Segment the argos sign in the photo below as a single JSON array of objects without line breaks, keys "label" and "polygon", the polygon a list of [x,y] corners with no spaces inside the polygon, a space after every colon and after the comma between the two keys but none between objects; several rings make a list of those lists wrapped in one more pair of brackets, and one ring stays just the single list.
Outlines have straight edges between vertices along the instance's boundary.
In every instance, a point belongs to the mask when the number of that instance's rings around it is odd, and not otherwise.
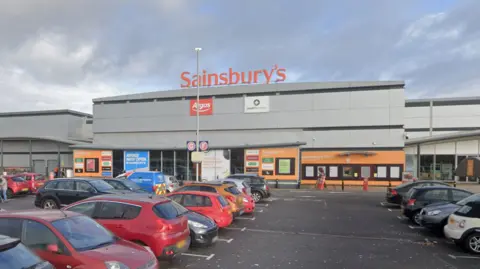
[{"label": "argos sign", "polygon": [[[220,86],[225,85],[248,84],[252,84],[263,83],[267,84],[286,81],[286,68],[279,68],[276,64],[271,70],[266,69],[238,72],[233,70],[232,68],[229,68],[228,72],[220,73],[208,73],[205,69],[200,76],[199,80],[200,86]],[[181,79],[182,81],[181,88],[197,87],[197,75],[189,72],[181,72]]]},{"label": "argos sign", "polygon": [[195,99],[190,100],[190,115],[192,116],[196,116],[197,114],[197,108],[199,112],[199,115],[212,115],[213,113],[213,101],[212,97],[207,99],[200,99],[199,105],[198,103],[197,105],[197,100]]}]

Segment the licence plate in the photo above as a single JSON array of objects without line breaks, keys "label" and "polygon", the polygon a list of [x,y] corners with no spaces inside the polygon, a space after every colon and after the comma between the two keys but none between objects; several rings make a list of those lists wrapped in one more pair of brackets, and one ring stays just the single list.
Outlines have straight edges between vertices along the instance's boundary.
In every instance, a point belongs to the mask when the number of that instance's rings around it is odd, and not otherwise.
[{"label": "licence plate", "polygon": [[186,242],[186,240],[183,240],[179,242],[176,244],[177,249],[178,248],[183,248],[185,246]]},{"label": "licence plate", "polygon": [[28,191],[29,189],[28,188],[24,188],[24,189],[21,190],[23,191]]},{"label": "licence plate", "polygon": [[213,244],[214,243],[218,240],[218,236],[215,236],[212,240]]}]

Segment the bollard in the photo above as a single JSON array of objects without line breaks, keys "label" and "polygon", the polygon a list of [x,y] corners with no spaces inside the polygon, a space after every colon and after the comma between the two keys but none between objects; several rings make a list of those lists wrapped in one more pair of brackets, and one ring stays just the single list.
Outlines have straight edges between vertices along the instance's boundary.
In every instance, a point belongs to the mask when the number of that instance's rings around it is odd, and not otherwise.
[{"label": "bollard", "polygon": [[456,181],[454,181],[453,186],[455,189],[456,187]]},{"label": "bollard", "polygon": [[391,182],[389,179],[388,184],[389,182],[388,187],[392,187]]},{"label": "bollard", "polygon": [[342,188],[342,191],[344,191],[344,186],[345,188],[344,184],[344,180],[342,178],[342,186],[341,184]]},{"label": "bollard", "polygon": [[363,191],[368,191],[368,178],[364,178],[363,185]]},{"label": "bollard", "polygon": [[275,185],[278,190],[279,187],[279,181],[277,178],[276,181]]}]

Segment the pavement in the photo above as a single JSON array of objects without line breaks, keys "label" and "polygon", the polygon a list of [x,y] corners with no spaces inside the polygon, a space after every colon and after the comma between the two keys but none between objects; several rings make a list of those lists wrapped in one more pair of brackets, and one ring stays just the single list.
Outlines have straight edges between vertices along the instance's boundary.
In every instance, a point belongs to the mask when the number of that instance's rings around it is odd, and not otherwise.
[{"label": "pavement", "polygon": [[[479,268],[480,256],[473,256],[465,253],[446,240],[408,222],[400,217],[400,209],[383,204],[385,194],[376,192],[346,192],[302,190],[273,190],[273,197],[262,203],[258,204],[254,214],[241,216],[230,227],[220,231],[220,239],[215,245],[208,248],[190,249],[171,263],[162,262],[161,269],[205,269],[214,268],[235,269],[258,268],[266,269],[281,268],[300,268],[309,269],[328,268],[365,269],[378,268],[401,269],[405,268],[414,269],[468,269]],[[32,196],[12,199],[9,203],[0,205],[7,210],[34,208]]]},{"label": "pavement", "polygon": [[[456,184],[456,188],[464,189],[470,191],[474,193],[480,193],[480,184],[476,183],[458,183],[460,184]],[[343,191],[350,192],[363,192],[362,186],[345,186]],[[377,192],[386,193],[387,189],[387,187],[368,186],[368,192]],[[333,186],[327,186],[329,187],[323,191],[342,191],[342,189],[340,185],[336,186],[337,185]],[[313,186],[307,186],[309,187],[305,187],[305,190],[315,190]],[[280,191],[284,190],[288,191],[290,190],[284,189],[278,189],[278,191]]]}]

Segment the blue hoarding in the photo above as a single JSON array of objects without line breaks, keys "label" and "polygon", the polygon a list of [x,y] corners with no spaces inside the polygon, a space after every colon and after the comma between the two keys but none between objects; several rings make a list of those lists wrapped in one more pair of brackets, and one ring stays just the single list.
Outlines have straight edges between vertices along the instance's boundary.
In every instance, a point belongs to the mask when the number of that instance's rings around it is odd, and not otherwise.
[{"label": "blue hoarding", "polygon": [[149,163],[150,165],[149,156],[149,151],[124,151],[124,169],[126,172],[133,171],[149,171]]}]

